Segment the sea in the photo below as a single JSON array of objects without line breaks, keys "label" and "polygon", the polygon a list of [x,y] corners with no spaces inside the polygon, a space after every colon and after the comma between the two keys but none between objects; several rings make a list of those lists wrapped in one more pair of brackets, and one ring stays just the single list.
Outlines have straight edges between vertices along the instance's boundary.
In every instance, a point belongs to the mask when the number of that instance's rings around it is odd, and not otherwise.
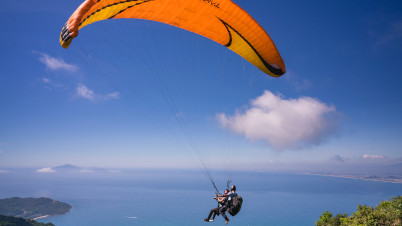
[{"label": "sea", "polygon": [[[214,199],[215,191],[207,175],[200,170],[164,169],[104,169],[82,170],[71,172],[56,172],[40,173],[33,169],[7,169],[0,172],[0,198],[19,197],[46,197],[65,202],[73,206],[72,210],[66,214],[37,219],[45,223],[49,222],[61,226],[92,226],[161,225],[165,226],[188,225],[224,225],[225,221],[221,216],[217,216],[214,222],[206,222],[202,221],[217,204]],[[220,192],[225,189],[228,176],[237,187],[237,193],[243,197],[243,205],[239,214],[230,218],[229,225],[234,225],[312,226],[326,210],[334,214],[353,213],[359,204],[371,206],[375,206],[383,200],[387,200],[402,194],[402,184],[323,176],[285,173],[249,172],[230,172],[217,171],[210,172]]]}]

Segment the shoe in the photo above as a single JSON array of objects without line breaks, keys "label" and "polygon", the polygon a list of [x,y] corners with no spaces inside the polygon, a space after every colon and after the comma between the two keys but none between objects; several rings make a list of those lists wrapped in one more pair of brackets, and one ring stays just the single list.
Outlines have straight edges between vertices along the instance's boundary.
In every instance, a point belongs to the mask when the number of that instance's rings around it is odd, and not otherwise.
[{"label": "shoe", "polygon": [[203,221],[208,222],[209,222],[209,219],[205,218],[207,219],[203,219]]},{"label": "shoe", "polygon": [[228,224],[228,223],[230,219],[229,218],[225,221],[225,225]]},{"label": "shoe", "polygon": [[214,222],[214,219],[210,219],[209,222]]}]

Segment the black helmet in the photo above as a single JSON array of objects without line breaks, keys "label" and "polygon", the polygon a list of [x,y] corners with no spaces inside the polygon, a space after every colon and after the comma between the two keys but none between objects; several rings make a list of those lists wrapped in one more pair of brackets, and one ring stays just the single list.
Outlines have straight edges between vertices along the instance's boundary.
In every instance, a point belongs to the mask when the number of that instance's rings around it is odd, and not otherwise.
[{"label": "black helmet", "polygon": [[234,185],[231,186],[231,192],[232,190],[236,191],[236,186]]}]

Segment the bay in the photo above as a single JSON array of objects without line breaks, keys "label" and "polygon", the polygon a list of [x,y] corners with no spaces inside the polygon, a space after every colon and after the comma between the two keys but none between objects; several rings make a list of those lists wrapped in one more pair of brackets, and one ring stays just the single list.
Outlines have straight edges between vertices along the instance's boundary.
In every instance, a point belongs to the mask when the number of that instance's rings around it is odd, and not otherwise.
[{"label": "bay", "polygon": [[[213,223],[202,222],[212,208],[216,207],[216,202],[213,198],[214,190],[210,182],[200,170],[150,169],[97,170],[74,172],[38,173],[33,169],[10,169],[8,173],[0,173],[0,198],[17,197],[47,197],[72,204],[73,208],[68,214],[38,219],[42,222],[51,222],[59,226],[95,225],[99,226],[118,225],[191,225],[224,224],[224,219],[219,215]],[[236,217],[230,217],[229,225],[313,225],[322,213],[327,210],[335,214],[340,213],[353,213],[359,204],[374,206],[383,200],[387,200],[401,194],[402,184],[398,184],[343,178],[283,173],[231,172],[232,179],[244,201],[241,212]],[[217,171],[212,173],[218,188],[222,191],[225,187],[227,174],[223,172]]]}]

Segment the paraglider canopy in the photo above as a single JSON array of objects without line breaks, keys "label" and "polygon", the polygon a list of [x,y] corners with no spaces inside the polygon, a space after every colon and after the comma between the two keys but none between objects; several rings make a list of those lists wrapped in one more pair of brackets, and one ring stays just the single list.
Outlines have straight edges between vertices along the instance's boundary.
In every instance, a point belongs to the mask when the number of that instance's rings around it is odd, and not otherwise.
[{"label": "paraglider canopy", "polygon": [[128,18],[143,19],[157,21],[190,31],[206,37],[225,46],[241,56],[264,72],[274,77],[278,77],[282,75],[286,72],[284,63],[275,45],[269,36],[261,26],[245,11],[230,0],[217,0],[211,1],[199,0],[103,0],[85,0],[76,10],[69,19],[63,28],[60,37],[60,43],[64,48],[68,48],[73,38],[77,37],[79,29],[97,21],[109,19]]}]

